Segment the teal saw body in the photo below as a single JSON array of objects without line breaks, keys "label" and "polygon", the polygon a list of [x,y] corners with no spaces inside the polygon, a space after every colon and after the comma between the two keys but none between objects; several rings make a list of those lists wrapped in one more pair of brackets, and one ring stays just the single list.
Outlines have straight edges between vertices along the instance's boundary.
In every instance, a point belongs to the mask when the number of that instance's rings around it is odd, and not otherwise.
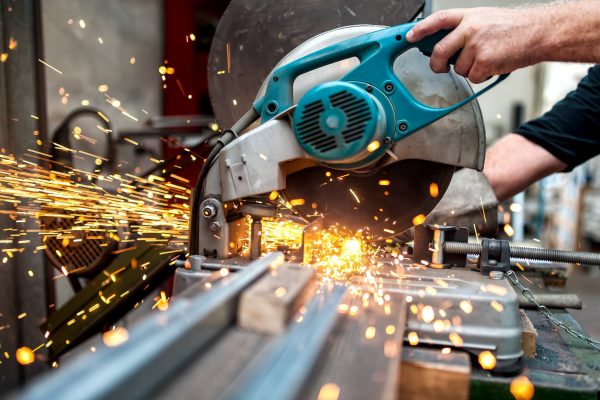
[{"label": "teal saw body", "polygon": [[[393,65],[398,57],[414,48],[429,56],[434,47],[448,32],[441,31],[417,43],[410,43],[404,38],[415,23],[409,23],[372,32],[328,46],[277,68],[270,77],[264,95],[255,102],[254,106],[264,122],[294,107],[294,83],[301,75],[340,61],[355,58],[359,60],[358,64],[337,80],[315,86],[299,100],[293,119],[295,133],[299,143],[310,157],[334,168],[351,170],[364,168],[375,163],[397,142],[467,104],[505,79],[505,74],[482,90],[446,107],[431,107],[417,100],[410,92],[394,72]],[[346,100],[336,105],[335,96],[346,96]],[[360,112],[360,118],[355,117]]]}]

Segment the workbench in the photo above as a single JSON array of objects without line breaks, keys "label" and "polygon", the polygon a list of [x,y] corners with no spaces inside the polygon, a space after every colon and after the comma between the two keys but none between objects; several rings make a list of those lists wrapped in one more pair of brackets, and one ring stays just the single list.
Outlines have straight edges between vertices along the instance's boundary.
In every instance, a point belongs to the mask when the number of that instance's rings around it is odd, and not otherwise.
[{"label": "workbench", "polygon": [[[325,284],[302,306],[281,295],[282,305],[295,305],[289,310],[299,310],[278,333],[260,332],[240,326],[240,304],[247,293],[262,294],[255,289],[271,278],[278,287],[285,285],[268,271],[279,258],[273,253],[234,273],[215,279],[217,272],[196,282],[162,313],[155,313],[129,329],[129,340],[118,347],[107,348],[95,341],[98,350],[73,360],[23,393],[22,399],[37,399],[42,394],[48,398],[106,399],[125,396],[130,399],[242,398],[246,399],[327,398],[337,399],[392,398],[412,399],[433,398],[511,399],[510,385],[515,377],[481,370],[475,357],[456,347],[441,356],[441,347],[411,346],[404,340],[407,310],[404,296],[391,296],[388,310],[373,303],[351,318],[353,305],[360,306],[362,296],[349,296],[344,286]],[[523,358],[522,375],[526,375],[535,387],[535,399],[597,399],[600,382],[600,351],[560,330],[535,309],[526,309],[525,313],[537,332],[536,358]],[[401,374],[410,374],[408,365],[418,360],[418,353],[433,355],[428,362],[450,360],[455,363],[444,370],[444,364],[431,374],[419,372],[406,382]],[[582,329],[566,309],[551,309],[557,318],[582,333]],[[411,386],[420,384],[437,390],[431,395],[417,390],[409,394]],[[297,279],[291,279],[293,286],[286,286],[289,294]],[[304,298],[300,289],[295,296]]]}]

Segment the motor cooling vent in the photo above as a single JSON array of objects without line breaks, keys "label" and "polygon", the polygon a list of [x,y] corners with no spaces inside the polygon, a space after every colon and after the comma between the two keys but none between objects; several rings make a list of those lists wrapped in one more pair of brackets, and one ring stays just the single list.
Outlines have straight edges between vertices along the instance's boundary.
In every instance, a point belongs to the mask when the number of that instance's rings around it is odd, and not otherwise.
[{"label": "motor cooling vent", "polygon": [[367,103],[364,98],[358,98],[346,91],[342,91],[330,96],[331,104],[335,107],[339,107],[344,113],[347,119],[347,127],[342,133],[343,138],[345,143],[351,143],[360,139],[364,135],[367,122],[371,120],[373,116]]},{"label": "motor cooling vent", "polygon": [[298,141],[307,154],[318,160],[329,162],[342,162],[357,156],[362,153],[375,136],[379,129],[378,118],[379,110],[374,99],[368,92],[354,85],[343,82],[334,82],[315,87],[300,100],[294,115],[294,130]]},{"label": "motor cooling vent", "polygon": [[306,105],[301,112],[302,112],[301,122],[297,125],[297,131],[298,139],[302,141],[305,145],[313,147],[317,151],[321,153],[325,153],[338,148],[336,136],[328,134],[322,126],[323,124],[332,129],[341,129],[340,124],[345,122],[341,135],[344,143],[349,144],[362,138],[365,133],[367,123],[373,118],[370,107],[364,98],[360,98],[345,90],[343,90],[329,96],[329,102],[331,106],[341,109],[345,121],[341,121],[335,117],[324,115],[325,107],[322,100],[318,100]]}]

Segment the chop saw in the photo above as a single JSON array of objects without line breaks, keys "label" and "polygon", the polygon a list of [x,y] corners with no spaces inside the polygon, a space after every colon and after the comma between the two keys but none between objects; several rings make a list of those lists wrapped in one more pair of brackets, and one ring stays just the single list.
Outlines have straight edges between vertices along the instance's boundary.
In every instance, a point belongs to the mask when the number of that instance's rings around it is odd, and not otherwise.
[{"label": "chop saw", "polygon": [[[193,201],[190,238],[190,254],[222,259],[239,256],[250,230],[251,256],[260,254],[260,219],[277,214],[277,205],[271,193],[279,193],[297,216],[309,222],[317,218],[327,225],[340,224],[354,230],[362,230],[370,239],[379,240],[404,232],[431,211],[443,196],[457,166],[482,170],[485,138],[476,98],[507,77],[502,76],[478,93],[473,93],[465,80],[453,74],[435,75],[428,70],[427,61],[435,45],[448,32],[441,32],[412,45],[405,38],[413,23],[392,27],[364,25],[339,28],[312,38],[285,56],[265,80],[251,108],[232,128],[225,131],[202,168]],[[252,218],[252,229],[247,229],[245,215]]]}]

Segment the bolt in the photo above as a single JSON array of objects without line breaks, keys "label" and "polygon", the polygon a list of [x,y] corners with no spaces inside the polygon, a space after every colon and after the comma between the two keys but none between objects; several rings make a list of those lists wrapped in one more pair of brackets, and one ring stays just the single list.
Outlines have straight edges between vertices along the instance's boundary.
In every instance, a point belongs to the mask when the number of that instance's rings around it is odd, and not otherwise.
[{"label": "bolt", "polygon": [[210,223],[209,228],[212,232],[217,232],[220,228],[221,227],[220,223],[215,221]]},{"label": "bolt", "polygon": [[393,91],[394,87],[392,83],[386,83],[384,86],[384,90],[388,92],[389,92]]},{"label": "bolt", "polygon": [[406,131],[408,127],[406,123],[400,123],[399,126],[399,130],[402,131]]},{"label": "bolt", "polygon": [[490,271],[489,274],[489,278],[494,280],[498,280],[503,278],[504,277],[504,273],[501,271]]},{"label": "bolt", "polygon": [[279,80],[280,79],[276,76],[274,76],[273,79],[274,82],[278,82]]},{"label": "bolt", "polygon": [[202,215],[206,218],[212,218],[217,215],[217,210],[214,204],[208,204],[206,205],[205,205],[202,211]]},{"label": "bolt", "polygon": [[493,260],[488,260],[488,264],[492,266],[498,265],[497,264],[497,260],[491,259]]},{"label": "bolt", "polygon": [[383,140],[384,144],[389,145],[391,143],[392,139],[389,137],[385,137]]},{"label": "bolt", "polygon": [[371,85],[367,85],[365,89],[367,92],[372,92],[373,88]]}]

